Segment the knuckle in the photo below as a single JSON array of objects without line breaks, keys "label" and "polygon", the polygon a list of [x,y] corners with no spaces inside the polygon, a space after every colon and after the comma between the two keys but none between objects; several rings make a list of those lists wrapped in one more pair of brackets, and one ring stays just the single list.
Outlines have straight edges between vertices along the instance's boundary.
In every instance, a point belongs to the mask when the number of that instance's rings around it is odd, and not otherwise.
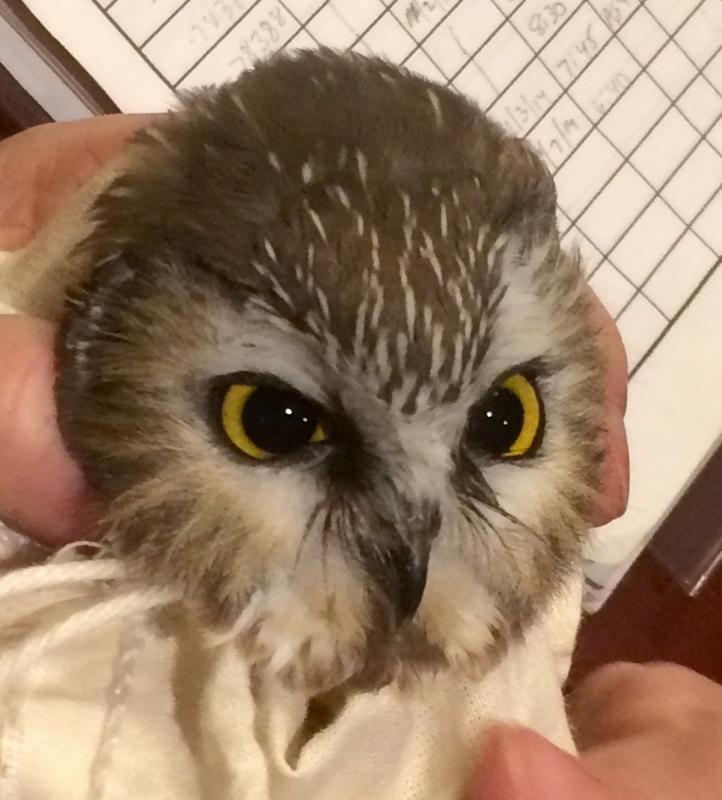
[{"label": "knuckle", "polygon": [[625,692],[635,689],[645,674],[645,665],[630,662],[613,662],[600,667],[587,677],[580,688],[587,694],[601,694]]},{"label": "knuckle", "polygon": [[612,705],[623,708],[626,715],[665,724],[679,726],[708,713],[707,704],[706,680],[692,671],[679,665],[663,662],[654,662],[642,664],[620,662],[606,665],[595,672],[584,685],[583,690],[597,708],[602,710]]}]

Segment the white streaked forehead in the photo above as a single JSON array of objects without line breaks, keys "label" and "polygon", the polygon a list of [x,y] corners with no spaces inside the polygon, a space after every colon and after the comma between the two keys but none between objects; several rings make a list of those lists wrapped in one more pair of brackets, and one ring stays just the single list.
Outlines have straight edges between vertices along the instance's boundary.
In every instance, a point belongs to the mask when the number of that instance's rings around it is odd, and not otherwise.
[{"label": "white streaked forehead", "polygon": [[214,321],[216,329],[216,338],[202,362],[202,369],[208,378],[235,372],[246,371],[272,375],[284,381],[308,397],[324,404],[329,403],[328,388],[329,370],[311,336],[301,333],[291,323],[274,313],[248,306],[244,309],[222,308]]},{"label": "white streaked forehead", "polygon": [[[364,227],[366,263],[360,264],[359,304],[353,309],[336,306],[343,294],[327,280],[323,289],[316,263],[317,255],[326,245],[320,233],[307,240],[303,260],[281,274],[278,254],[273,242],[265,238],[252,268],[262,280],[268,281],[269,298],[264,300],[265,290],[241,308],[226,306],[215,315],[216,347],[210,348],[202,369],[210,376],[245,370],[272,374],[322,403],[347,388],[384,399],[393,412],[401,412],[409,401],[412,415],[441,408],[448,388],[456,389],[447,399],[467,406],[487,389],[501,372],[544,354],[554,343],[552,300],[539,297],[533,276],[550,252],[551,240],[530,247],[528,237],[502,232],[489,239],[489,228],[464,225],[463,248],[449,251],[435,295],[417,294],[412,270],[428,271],[433,284],[442,268],[432,238],[424,231],[414,239],[400,237],[397,252],[382,263],[377,257],[382,243],[371,218]],[[495,277],[485,299],[488,304],[500,298],[491,327],[476,280],[487,272]],[[407,195],[397,197],[402,213],[399,219],[402,231],[414,212]],[[393,269],[397,289],[385,293],[387,280],[382,271]],[[428,304],[433,295],[444,299],[435,308]],[[305,331],[289,320],[300,317]],[[456,211],[454,192],[448,204]],[[438,225],[445,226],[444,213],[440,213]],[[447,209],[442,200],[438,208]]]},{"label": "white streaked forehead", "polygon": [[570,323],[552,295],[541,296],[535,280],[535,273],[547,258],[553,242],[548,240],[525,250],[519,237],[511,236],[500,254],[504,291],[495,314],[489,345],[479,376],[482,382],[488,382],[509,368],[537,359],[554,350],[563,335],[561,329]]}]

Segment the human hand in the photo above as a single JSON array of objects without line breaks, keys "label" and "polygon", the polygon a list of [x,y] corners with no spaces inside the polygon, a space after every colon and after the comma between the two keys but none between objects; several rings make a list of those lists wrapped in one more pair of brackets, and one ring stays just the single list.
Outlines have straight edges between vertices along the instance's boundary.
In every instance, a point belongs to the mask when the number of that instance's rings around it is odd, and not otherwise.
[{"label": "human hand", "polygon": [[476,774],[471,800],[655,800],[718,800],[722,795],[722,687],[691,671],[673,664],[611,664],[596,671],[577,688],[570,699],[570,716],[577,733],[581,754],[577,759],[559,750],[537,734],[523,728],[500,726],[489,733]]},{"label": "human hand", "polygon": [[601,526],[622,515],[626,509],[629,486],[629,457],[624,418],[627,400],[628,373],[626,355],[620,334],[611,316],[593,292],[589,290],[591,302],[592,323],[605,367],[602,442],[604,456],[597,504],[591,511],[589,521],[592,526]]},{"label": "human hand", "polygon": [[[53,546],[88,534],[93,517],[92,500],[76,465],[66,453],[56,426],[52,387],[54,375],[52,352],[53,328],[41,321],[0,316],[0,452],[0,517],[19,530]],[[131,133],[154,117],[143,115],[116,115],[80,122],[40,126],[0,143],[0,250],[11,250],[25,245],[72,191],[89,179],[109,158],[121,151]],[[623,417],[626,400],[626,365],[624,351],[616,327],[601,303],[593,296],[593,320],[607,365],[605,399],[604,463],[599,503],[590,516],[590,522],[597,526],[622,514],[626,502],[628,467]]]},{"label": "human hand", "polygon": [[[43,321],[12,316],[0,316],[0,518],[16,529],[48,544],[55,545],[83,537],[91,527],[93,516],[92,500],[78,468],[65,451],[57,428],[53,394],[54,368],[53,350],[54,328]],[[86,121],[38,126],[0,143],[0,250],[12,250],[24,246],[72,193],[97,172],[106,161],[123,149],[130,134],[153,117],[145,115],[114,115]]]}]

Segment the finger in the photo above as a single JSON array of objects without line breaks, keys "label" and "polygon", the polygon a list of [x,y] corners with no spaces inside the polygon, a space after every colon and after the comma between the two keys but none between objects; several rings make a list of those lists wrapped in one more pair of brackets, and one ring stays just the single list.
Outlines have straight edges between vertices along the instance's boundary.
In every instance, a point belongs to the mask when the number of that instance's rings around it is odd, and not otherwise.
[{"label": "finger", "polygon": [[610,409],[606,414],[604,425],[601,435],[601,445],[604,453],[599,482],[597,501],[589,514],[589,523],[594,527],[600,527],[621,516],[627,508],[630,475],[629,468],[629,456],[626,429],[622,415]]},{"label": "finger", "polygon": [[625,348],[619,331],[613,319],[606,308],[590,288],[589,292],[591,320],[607,371],[605,387],[605,401],[610,408],[614,408],[623,414],[626,410],[628,387],[628,368]]},{"label": "finger", "polygon": [[158,115],[138,114],[134,115],[112,115],[73,122],[48,124],[35,127],[0,142],[0,250],[13,250],[25,245],[39,228],[50,218],[67,196],[90,179],[108,160],[123,150],[129,137],[139,128],[154,120]]},{"label": "finger", "polygon": [[623,800],[609,794],[577,759],[562,751],[537,734],[527,729],[505,726],[497,726],[488,733],[474,778],[470,798],[474,800]]},{"label": "finger", "polygon": [[644,678],[644,665],[635,663],[618,662],[604,665],[587,676],[567,697],[567,707],[570,718],[573,722],[577,745],[583,750],[623,738],[632,733],[639,723],[632,723],[632,719],[628,713],[629,687],[635,687],[635,693],[639,692],[640,685]]},{"label": "finger", "polygon": [[590,308],[592,325],[596,336],[604,366],[604,384],[602,445],[604,456],[601,472],[598,501],[590,514],[590,523],[595,526],[601,526],[623,514],[627,504],[629,488],[629,453],[624,418],[627,400],[628,375],[626,354],[620,334],[613,320],[604,306],[590,289]]},{"label": "finger", "polygon": [[54,331],[50,325],[37,320],[0,315],[0,469],[0,517],[14,528],[47,544],[55,545],[84,537],[89,530],[93,514],[90,496],[77,466],[65,451],[57,426],[53,390],[54,373],[53,342]]},{"label": "finger", "polygon": [[683,729],[705,716],[708,725],[722,726],[722,686],[693,671],[677,665],[664,663],[638,664],[620,662],[603,666],[585,678],[568,698],[569,713],[574,722],[579,746],[586,749],[646,734],[673,729]]}]

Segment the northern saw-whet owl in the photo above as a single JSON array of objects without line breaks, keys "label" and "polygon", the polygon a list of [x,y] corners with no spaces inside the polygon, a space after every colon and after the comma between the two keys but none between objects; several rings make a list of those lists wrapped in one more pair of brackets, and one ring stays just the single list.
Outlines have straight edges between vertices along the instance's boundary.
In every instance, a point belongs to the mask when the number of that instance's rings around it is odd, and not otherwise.
[{"label": "northern saw-whet owl", "polygon": [[598,470],[601,378],[579,259],[560,250],[553,179],[529,145],[506,134],[460,94],[378,60],[320,51],[273,57],[229,84],[186,96],[178,109],[136,136],[115,178],[93,204],[91,233],[71,255],[85,276],[71,291],[58,338],[58,406],[64,439],[108,510],[100,532],[137,575],[178,588],[209,624],[232,635],[256,667],[315,692],[341,685],[371,687],[446,667],[477,677],[519,636],[576,565]]}]

